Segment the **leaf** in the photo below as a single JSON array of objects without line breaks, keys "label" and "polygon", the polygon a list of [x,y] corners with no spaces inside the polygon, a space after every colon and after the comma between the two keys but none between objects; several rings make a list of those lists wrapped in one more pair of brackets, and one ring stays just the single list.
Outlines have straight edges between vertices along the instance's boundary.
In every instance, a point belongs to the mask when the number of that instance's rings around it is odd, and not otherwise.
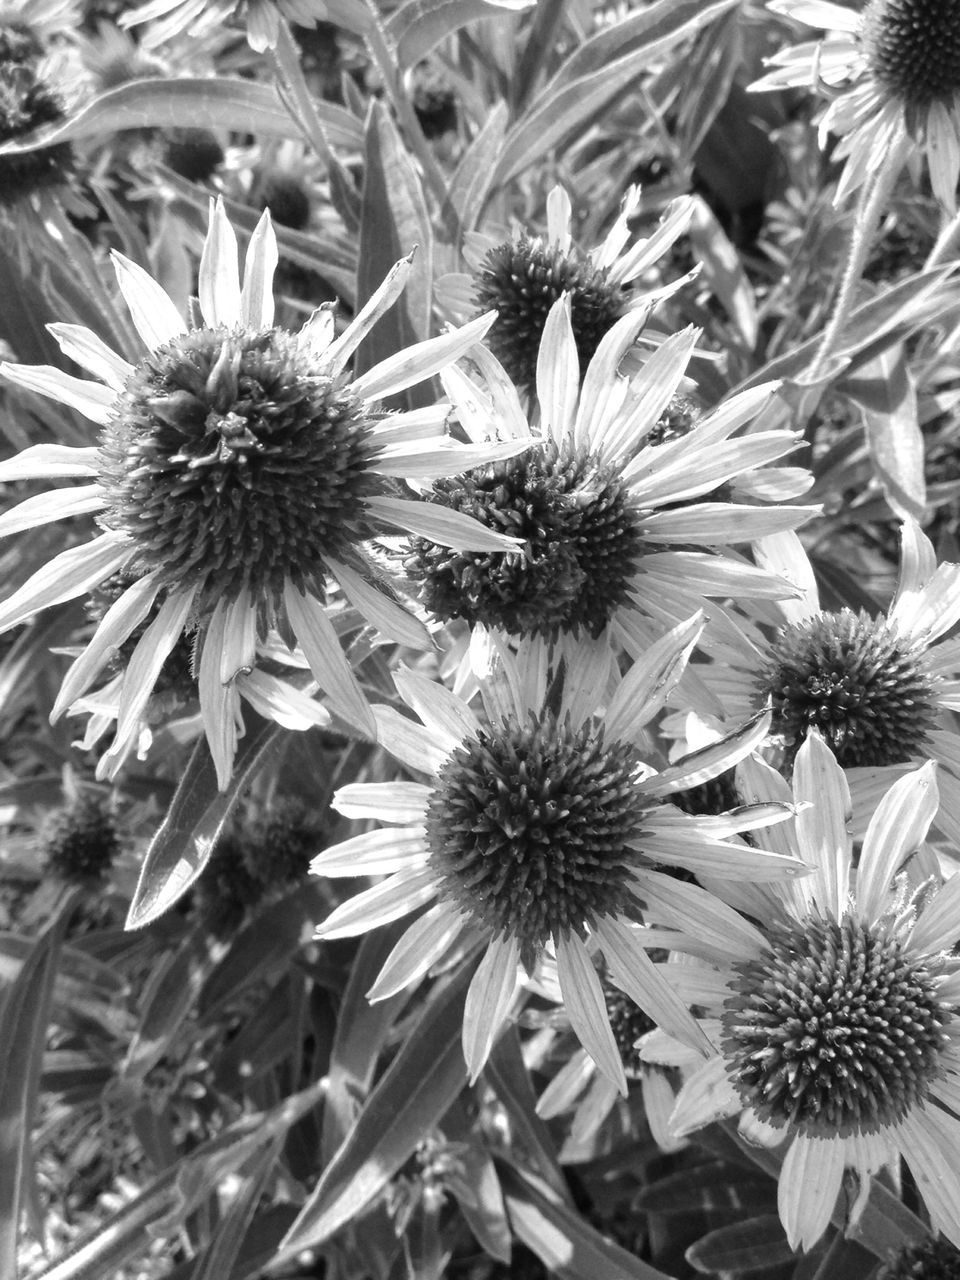
[{"label": "leaf", "polygon": [[684,92],[677,114],[676,132],[681,155],[690,160],[694,157],[728,98],[732,83],[743,58],[740,12],[734,11],[721,16],[708,33],[700,37],[684,70]]},{"label": "leaf", "polygon": [[458,1160],[464,1174],[450,1188],[472,1232],[487,1254],[509,1265],[511,1254],[511,1236],[498,1175],[492,1157],[483,1142],[474,1133],[465,1109],[457,1099],[448,1110],[443,1127],[445,1136],[450,1140],[465,1146]]},{"label": "leaf", "polygon": [[230,1205],[209,1245],[198,1258],[190,1280],[222,1280],[229,1272],[237,1258],[246,1233],[283,1143],[284,1134],[280,1133],[253,1157],[250,1168],[246,1169],[244,1185]]},{"label": "leaf", "polygon": [[636,1206],[647,1212],[670,1213],[700,1212],[713,1209],[728,1208],[757,1212],[776,1206],[776,1188],[774,1182],[768,1177],[725,1161],[709,1161],[693,1168],[670,1174],[645,1187],[636,1198]]},{"label": "leaf", "polygon": [[533,7],[537,0],[409,0],[395,10],[386,24],[387,33],[395,44],[397,61],[401,70],[412,68],[449,34],[474,21],[494,18]]},{"label": "leaf", "polygon": [[515,1027],[509,1026],[499,1037],[484,1068],[484,1078],[491,1086],[510,1117],[514,1132],[514,1143],[536,1166],[539,1173],[554,1193],[569,1200],[569,1193],[564,1176],[560,1168],[548,1128],[536,1112],[536,1100],[523,1059],[518,1035]]},{"label": "leaf", "polygon": [[224,793],[217,790],[216,770],[205,739],[201,738],[195,747],[164,820],[147,850],[125,924],[127,930],[142,928],[171,908],[201,874],[230,815],[244,789],[263,761],[266,752],[279,738],[282,730],[257,716],[247,707],[248,728],[237,755],[230,785]]},{"label": "leaf", "polygon": [[518,1238],[540,1258],[548,1270],[565,1280],[673,1280],[669,1276],[604,1238],[572,1209],[556,1198],[543,1182],[501,1163],[501,1181],[512,1226]]},{"label": "leaf", "polygon": [[773,1213],[726,1225],[708,1233],[688,1249],[685,1256],[690,1264],[698,1271],[706,1273],[734,1271],[748,1274],[794,1260],[795,1255],[788,1242],[778,1215]]},{"label": "leaf", "polygon": [[755,298],[752,287],[743,268],[739,254],[722,229],[715,216],[702,198],[695,195],[689,234],[696,256],[702,264],[702,275],[733,322],[747,350],[752,351],[756,345],[758,333],[758,317]]},{"label": "leaf", "polygon": [[[72,141],[133,128],[204,128],[234,131],[239,127],[254,134],[295,139],[299,137],[298,127],[271,86],[240,78],[182,78],[168,79],[139,79],[98,95],[65,122],[0,146],[0,154],[19,154],[66,141]],[[363,143],[359,123],[346,109],[319,100],[315,106],[332,144],[358,150]]]},{"label": "leaf", "polygon": [[210,958],[201,952],[194,937],[189,935],[179,950],[159,956],[145,987],[139,1025],[129,1047],[123,1067],[123,1075],[128,1079],[141,1079],[166,1054],[181,1025],[195,1005],[204,980],[212,965]]},{"label": "leaf", "polygon": [[286,1259],[305,1249],[317,1247],[362,1213],[415,1149],[419,1141],[440,1119],[464,1086],[468,1077],[460,1043],[465,996],[475,965],[467,961],[450,981],[435,993],[395,1059],[371,1093],[351,1132],[321,1175],[320,1180],[283,1243],[281,1256]]},{"label": "leaf", "polygon": [[858,371],[857,378],[847,378],[844,383],[846,394],[863,407],[866,441],[875,474],[894,513],[901,518],[922,519],[926,507],[925,460],[924,437],[919,423],[916,385],[907,364],[903,346],[882,353]]},{"label": "leaf", "polygon": [[474,230],[477,226],[491,188],[491,182],[502,146],[509,115],[508,108],[502,100],[489,113],[483,126],[464,154],[450,183],[448,197],[463,231]]},{"label": "leaf", "polygon": [[0,1006],[0,1132],[0,1275],[16,1280],[18,1273],[17,1243],[22,1198],[33,1178],[30,1138],[43,1062],[45,1041],[54,985],[64,934],[81,892],[76,890],[64,895],[52,920],[37,940]]}]

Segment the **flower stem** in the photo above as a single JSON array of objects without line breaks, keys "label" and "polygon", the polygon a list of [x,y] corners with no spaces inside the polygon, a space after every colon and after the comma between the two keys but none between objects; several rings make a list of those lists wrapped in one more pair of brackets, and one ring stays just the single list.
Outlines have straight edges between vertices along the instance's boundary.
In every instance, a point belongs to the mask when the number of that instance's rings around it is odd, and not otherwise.
[{"label": "flower stem", "polygon": [[824,330],[822,340],[805,377],[808,382],[816,382],[849,318],[856,293],[879,220],[905,159],[908,142],[905,132],[901,130],[893,142],[890,153],[873,178],[864,185],[857,207],[848,256],[844,272],[831,316]]}]

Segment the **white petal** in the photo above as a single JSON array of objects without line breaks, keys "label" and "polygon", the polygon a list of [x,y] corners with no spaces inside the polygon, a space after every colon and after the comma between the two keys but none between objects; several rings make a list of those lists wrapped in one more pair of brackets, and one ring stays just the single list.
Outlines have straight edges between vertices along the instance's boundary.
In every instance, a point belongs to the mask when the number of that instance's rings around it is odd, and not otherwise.
[{"label": "white petal", "polygon": [[399,392],[436,374],[439,370],[461,358],[482,339],[497,318],[497,311],[491,311],[465,325],[437,337],[412,345],[380,362],[353,382],[352,390],[364,399],[378,399]]},{"label": "white petal", "polygon": [[643,536],[650,541],[672,543],[690,541],[703,545],[739,544],[805,524],[822,511],[818,506],[754,507],[739,504],[703,502],[681,510],[658,512],[643,519]]},{"label": "white petal", "polygon": [[410,443],[404,442],[386,446],[371,459],[369,468],[379,474],[399,477],[411,480],[430,480],[442,477],[459,475],[469,470],[494,462],[511,458],[527,450],[532,442],[530,438],[470,446],[466,446],[449,439],[443,438]]},{"label": "white petal", "polygon": [[401,829],[391,828],[374,830],[341,842],[327,849],[312,860],[310,869],[313,874],[335,877],[357,877],[371,875],[390,874],[423,866],[430,856],[425,839],[425,828],[420,825]]},{"label": "white petal", "polygon": [[[622,453],[632,456],[636,448],[657,422],[678,388],[691,355],[702,331],[692,326],[670,336],[657,348],[630,382],[629,395],[624,411],[610,423],[603,436],[603,449],[605,457],[612,458]],[[649,459],[654,455],[645,455]]]},{"label": "white petal", "polygon": [[386,823],[422,823],[433,789],[420,783],[401,781],[381,783],[361,783],[349,784],[338,789],[331,802],[331,807],[337,812],[348,818],[374,818]]},{"label": "white petal", "polygon": [[626,1096],[627,1086],[622,1060],[612,1031],[599,977],[585,945],[572,931],[556,940],[556,954],[560,986],[571,1024],[581,1043],[596,1063],[600,1071]]},{"label": "white petal", "polygon": [[561,185],[557,184],[549,192],[546,203],[547,219],[547,236],[549,244],[554,245],[564,254],[569,250],[571,242],[570,230],[572,213],[572,208],[569,195]]},{"label": "white petal", "polygon": [[629,312],[618,320],[603,336],[588,366],[583,382],[574,429],[575,443],[593,451],[602,452],[606,427],[622,404],[629,384],[616,373],[624,356],[632,345],[647,319],[649,310],[642,308]]},{"label": "white petal", "polygon": [[475,1082],[487,1059],[512,1003],[518,984],[519,945],[515,937],[491,939],[468,988],[463,1017],[462,1046],[471,1084]]},{"label": "white petal", "polygon": [[381,635],[396,643],[406,645],[416,649],[430,649],[434,645],[424,624],[384,591],[346,565],[328,557],[327,564],[330,572],[340,584],[348,598]]},{"label": "white petal", "polygon": [[363,499],[367,510],[389,524],[453,549],[463,551],[514,551],[522,545],[522,540],[502,535],[461,512],[433,503],[412,501],[400,498],[374,496]]},{"label": "white petal", "polygon": [[829,1224],[841,1188],[844,1166],[844,1145],[841,1139],[808,1138],[797,1134],[785,1157],[778,1184],[778,1206],[781,1220],[791,1248],[807,1250],[817,1243]]},{"label": "white petal", "polygon": [[725,1060],[720,1055],[709,1057],[685,1083],[678,1094],[669,1128],[677,1136],[684,1136],[720,1119],[735,1115],[742,1110],[743,1103],[734,1087],[728,1079]]},{"label": "white petal", "polygon": [[131,554],[130,544],[113,533],[106,533],[88,542],[71,548],[57,555],[34,574],[11,596],[0,604],[0,633],[28,619],[39,611],[86,594],[126,564]]},{"label": "white petal", "polygon": [[340,641],[322,605],[311,596],[303,596],[289,580],[284,586],[284,602],[290,625],[303,651],[312,672],[333,708],[351,724],[370,737],[375,737],[376,728],[372,713],[341,647]]},{"label": "white petal", "polygon": [[818,591],[812,567],[802,543],[795,531],[788,530],[759,539],[754,546],[754,558],[758,566],[765,569],[790,583],[797,589],[798,597],[782,601],[780,608],[789,623],[797,623],[812,619],[820,610]]},{"label": "white petal", "polygon": [[260,670],[254,670],[247,673],[240,673],[237,678],[237,688],[243,698],[264,718],[293,731],[302,732],[312,727],[328,727],[331,722],[331,715],[327,708],[305,692],[287,684],[284,680]]},{"label": "white petal", "polygon": [[536,1114],[544,1119],[553,1118],[572,1106],[597,1071],[593,1061],[583,1049],[576,1049],[550,1082],[538,1100],[536,1107]]},{"label": "white petal", "polygon": [[909,946],[913,949],[922,952],[934,953],[952,948],[960,936],[960,873],[955,873],[946,880],[929,901],[913,928],[909,937]]},{"label": "white petal", "polygon": [[333,377],[344,369],[353,353],[378,320],[393,304],[401,294],[411,271],[414,255],[413,252],[393,265],[382,283],[362,307],[341,336],[329,345],[323,355],[321,365],[322,371]]},{"label": "white petal", "polygon": [[691,220],[694,204],[690,196],[681,196],[670,202],[658,227],[650,238],[638,240],[633,247],[611,266],[607,279],[612,284],[625,284],[636,278],[658,261],[666,251],[686,230]]},{"label": "white petal", "polygon": [[951,213],[956,211],[956,196],[958,176],[960,172],[960,148],[954,116],[939,99],[935,98],[927,106],[926,129],[926,147],[932,188],[937,199]]},{"label": "white petal", "polygon": [[829,30],[845,31],[855,35],[859,33],[862,20],[862,13],[825,0],[769,0],[768,9],[813,27]]},{"label": "white petal", "polygon": [[904,859],[922,843],[939,806],[939,795],[934,762],[927,762],[924,766],[900,779],[888,790],[870,820],[864,840],[858,869],[857,888],[857,912],[864,924],[872,924],[889,905],[888,899],[892,880]]},{"label": "white petal", "polygon": [[27,499],[6,511],[0,518],[0,538],[55,521],[100,510],[108,504],[105,491],[99,483],[43,493]]},{"label": "white petal", "polygon": [[94,333],[84,326],[64,323],[50,323],[46,327],[65,354],[94,376],[116,391],[122,390],[127,380],[134,371],[134,367],[116,353]]},{"label": "white petal", "polygon": [[[235,671],[231,640],[231,620],[236,612],[234,605],[220,601],[205,628],[200,655],[198,675],[198,689],[201,717],[208,744],[215,765],[220,791],[226,790],[231,777],[240,729],[239,693],[229,672]],[[240,628],[249,635],[248,623]]]},{"label": "white petal", "polygon": [[50,479],[64,477],[85,477],[98,475],[98,462],[101,456],[99,447],[75,447],[52,444],[41,444],[27,448],[12,458],[0,463],[0,483],[26,479]]},{"label": "white petal", "polygon": [[397,872],[372,888],[357,895],[337,908],[315,931],[315,938],[320,939],[355,936],[392,921],[415,910],[436,895],[437,890],[436,875],[432,868]]},{"label": "white petal", "polygon": [[822,912],[835,920],[841,918],[847,906],[851,860],[851,840],[847,829],[851,813],[850,793],[843,771],[817,731],[811,730],[797,754],[793,780],[795,797],[798,803],[807,805],[796,816],[796,832],[801,856],[814,870],[807,884],[807,890]]},{"label": "white petal", "polygon": [[447,753],[452,752],[466,739],[477,737],[480,726],[475,714],[462,700],[441,684],[422,676],[402,666],[394,675],[395,684],[404,700],[418,715],[430,733],[433,740]]},{"label": "white petal", "polygon": [[264,210],[249,240],[245,260],[243,283],[240,302],[243,324],[255,330],[267,328],[273,325],[274,315],[273,278],[279,259],[276,238],[268,208]]},{"label": "white petal", "polygon": [[376,982],[367,993],[367,999],[372,1003],[388,998],[418,981],[449,949],[463,928],[463,920],[458,910],[448,902],[441,902],[431,908],[405,931],[385,961]]},{"label": "white petal", "polygon": [[960,1171],[957,1164],[960,1159],[960,1123],[947,1112],[939,1108],[924,1110],[914,1107],[903,1122],[903,1152],[931,1218],[934,1231],[940,1230],[956,1248],[960,1248],[960,1218],[957,1213],[960,1202]]},{"label": "white petal", "polygon": [[221,655],[219,677],[222,684],[229,684],[242,674],[247,674],[252,671],[256,661],[256,644],[257,612],[249,587],[244,587],[235,599],[227,604],[224,619],[224,637]]},{"label": "white petal", "polygon": [[536,368],[536,384],[541,416],[541,431],[559,444],[564,440],[571,428],[576,410],[580,381],[578,352],[572,326],[570,294],[565,292],[551,307],[543,327]]},{"label": "white petal", "polygon": [[96,424],[102,426],[107,424],[116,404],[117,396],[115,390],[100,383],[74,377],[52,366],[42,365],[22,365],[3,362],[0,366],[0,373],[17,386],[52,399],[74,409]]},{"label": "white petal", "polygon": [[154,350],[187,331],[188,326],[168,294],[143,268],[116,251],[110,251],[119,286],[137,331],[149,349]]},{"label": "white petal", "polygon": [[372,710],[377,727],[377,740],[396,758],[414,772],[438,774],[449,755],[425,728],[389,706],[375,705]]},{"label": "white petal", "polygon": [[642,728],[662,706],[679,679],[706,625],[705,615],[701,611],[656,641],[631,668],[610,699],[604,719],[604,729],[610,741],[634,741]]},{"label": "white petal", "polygon": [[199,269],[199,281],[198,288],[201,311],[206,324],[211,327],[223,325],[232,329],[242,323],[241,297],[238,262],[238,248],[236,235],[226,215],[222,197],[210,201],[209,227],[204,243]]},{"label": "white petal", "polygon": [[108,609],[86,647],[69,669],[65,676],[50,716],[51,722],[59,718],[69,706],[89,688],[111,656],[148,614],[160,589],[160,572],[156,571],[136,580]]},{"label": "white petal", "polygon": [[713,894],[697,886],[674,879],[661,873],[644,871],[635,875],[638,891],[649,905],[649,919],[671,925],[697,940],[701,947],[700,954],[709,954],[710,958],[719,962],[756,958],[769,952],[766,939],[759,930]]}]

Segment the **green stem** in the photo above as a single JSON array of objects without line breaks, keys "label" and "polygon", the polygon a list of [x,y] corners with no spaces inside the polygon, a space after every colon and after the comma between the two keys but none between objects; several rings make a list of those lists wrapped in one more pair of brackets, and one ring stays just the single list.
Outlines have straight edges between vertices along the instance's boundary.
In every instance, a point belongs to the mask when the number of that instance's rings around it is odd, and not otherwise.
[{"label": "green stem", "polygon": [[806,382],[815,382],[829,358],[849,318],[856,293],[879,220],[905,159],[908,145],[906,134],[902,130],[892,144],[891,152],[872,179],[864,185],[857,208],[847,261],[831,317],[824,330],[820,345],[805,376]]}]

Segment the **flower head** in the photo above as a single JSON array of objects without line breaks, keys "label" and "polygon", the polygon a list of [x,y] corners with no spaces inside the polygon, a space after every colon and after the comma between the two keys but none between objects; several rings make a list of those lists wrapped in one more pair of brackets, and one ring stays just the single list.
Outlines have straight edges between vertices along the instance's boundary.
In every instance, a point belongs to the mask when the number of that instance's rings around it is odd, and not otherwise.
[{"label": "flower head", "polygon": [[[751,1141],[786,1149],[779,1184],[779,1212],[792,1247],[811,1248],[831,1220],[845,1168],[855,1169],[860,1183],[854,1218],[867,1200],[871,1176],[905,1158],[936,1226],[956,1242],[960,1237],[960,1122],[953,1116],[960,1094],[960,963],[953,954],[960,875],[941,884],[934,860],[918,854],[938,804],[933,764],[905,774],[883,795],[868,824],[856,871],[846,823],[850,798],[844,774],[821,737],[812,729],[797,756],[792,786],[797,818],[772,832],[771,845],[799,855],[813,871],[810,877],[758,886],[714,881],[712,897],[693,886],[681,887],[687,901],[655,904],[652,914],[677,930],[675,949],[692,953],[684,985],[691,1003],[705,1011],[700,1024],[716,1047],[705,1060],[690,1052],[684,1061],[691,1073],[678,1098],[673,1126],[682,1134],[722,1116],[740,1116],[740,1128]],[[739,787],[753,801],[787,798],[784,780],[756,759],[738,766]],[[655,1031],[640,1050],[645,1060],[679,1062],[684,1054],[663,1053],[667,1038]],[[659,945],[669,945],[668,934],[654,929]]]},{"label": "flower head", "polygon": [[549,668],[543,642],[523,644],[516,659],[501,645],[498,671],[483,687],[484,719],[444,688],[406,671],[395,677],[402,697],[420,716],[422,727],[388,707],[374,708],[381,742],[409,768],[431,776],[428,784],[406,782],[350,785],[337,792],[333,806],[346,815],[397,824],[347,841],[323,853],[312,864],[318,874],[345,876],[390,872],[389,878],[346,902],[319,928],[322,938],[357,934],[437,900],[401,937],[369,995],[380,1000],[419,979],[464,935],[487,948],[468,995],[464,1029],[464,1054],[475,1077],[515,995],[518,962],[531,972],[548,951],[556,955],[560,992],[576,1033],[603,1073],[625,1092],[624,1067],[612,1033],[589,945],[603,949],[612,981],[649,1012],[670,1018],[666,989],[634,938],[631,925],[640,918],[650,866],[661,863],[699,868],[710,866],[716,875],[780,875],[800,866],[726,838],[741,830],[780,819],[776,807],[713,818],[690,817],[662,802],[663,797],[729,767],[765,729],[761,720],[690,760],[656,773],[644,760],[642,727],[663,704],[704,624],[696,615],[654,644],[607,697],[608,665],[588,654],[577,668]]},{"label": "flower head", "polygon": [[[43,73],[42,64],[31,58],[20,59],[15,53],[5,59],[0,52],[0,143],[14,142],[42,126],[58,124],[65,119],[64,105],[52,82]],[[70,180],[74,166],[73,143],[62,141],[34,151],[0,155],[0,206],[16,205],[36,192],[63,185]],[[0,30],[0,47],[4,37]]]},{"label": "flower head", "polygon": [[770,0],[770,9],[810,26],[820,26],[831,33],[823,42],[809,42],[775,55],[770,62],[776,68],[753,87],[761,90],[795,86],[824,86],[834,100],[819,122],[822,140],[830,131],[841,136],[836,156],[847,159],[835,199],[838,204],[887,163],[901,164],[903,152],[897,144],[908,134],[926,153],[933,189],[940,202],[954,210],[960,166],[960,10],[939,0],[869,0],[859,12],[827,0]]},{"label": "flower head", "polygon": [[[673,403],[698,334],[690,329],[669,337],[629,379],[618,371],[645,319],[640,309],[618,320],[592,358],[581,388],[570,296],[565,294],[551,309],[539,352],[536,405],[526,411],[500,364],[484,349],[471,356],[475,372],[463,366],[445,371],[442,380],[465,431],[473,441],[526,440],[530,446],[522,455],[437,483],[428,497],[432,504],[468,514],[490,527],[524,539],[522,553],[451,554],[423,539],[413,543],[405,568],[419,583],[423,605],[443,621],[457,619],[516,635],[576,638],[608,636],[617,648],[638,654],[650,639],[649,619],[671,626],[700,607],[706,597],[779,596],[792,588],[728,551],[776,528],[793,528],[809,519],[816,508],[755,503],[751,498],[804,489],[809,477],[798,469],[762,468],[795,448],[795,436],[782,430],[737,434],[765,405],[776,387],[767,384],[736,395],[698,418],[680,414],[660,424]],[[732,482],[729,501],[717,501],[717,489]]]},{"label": "flower head", "polygon": [[946,1240],[929,1238],[920,1241],[907,1243],[880,1269],[875,1280],[960,1280],[960,1251]]},{"label": "flower head", "polygon": [[132,582],[107,610],[89,644],[68,673],[54,712],[58,715],[80,697],[149,614],[152,618],[129,657],[119,694],[117,737],[101,764],[101,773],[112,775],[135,740],[158,674],[186,628],[196,634],[196,669],[201,716],[222,785],[228,780],[239,729],[239,683],[257,667],[259,649],[272,627],[300,647],[333,709],[364,732],[374,733],[374,722],[325,609],[331,581],[387,637],[425,648],[426,630],[402,608],[363,551],[363,541],[387,529],[436,536],[459,547],[514,545],[459,515],[438,521],[435,510],[405,497],[393,477],[443,475],[477,458],[477,449],[456,447],[441,434],[446,409],[385,415],[376,401],[421,380],[470,348],[490,322],[490,317],[398,353],[352,381],[345,366],[364,334],[400,293],[411,263],[404,259],[338,338],[331,309],[316,311],[297,335],[274,328],[271,283],[278,252],[268,213],[251,238],[241,290],[234,233],[219,202],[213,209],[200,267],[201,327],[190,328],[159,284],[119,253],[114,257],[120,288],[148,353],[133,366],[79,325],[50,326],[63,351],[102,381],[79,380],[53,368],[5,364],[0,370],[10,381],[75,407],[103,429],[99,446],[81,449],[41,444],[0,465],[1,478],[84,477],[89,484],[28,499],[0,518],[0,533],[12,533],[71,515],[95,513],[102,535],[61,554],[0,606],[0,628],[12,627],[42,608],[85,594],[122,571]]},{"label": "flower head", "polygon": [[314,26],[326,17],[327,7],[323,0],[217,0],[199,5],[193,0],[151,0],[121,15],[120,23],[126,27],[151,23],[142,40],[143,47],[150,49],[182,34],[196,38],[218,29],[239,15],[243,17],[250,47],[260,53],[277,45],[281,19],[308,27]]}]

